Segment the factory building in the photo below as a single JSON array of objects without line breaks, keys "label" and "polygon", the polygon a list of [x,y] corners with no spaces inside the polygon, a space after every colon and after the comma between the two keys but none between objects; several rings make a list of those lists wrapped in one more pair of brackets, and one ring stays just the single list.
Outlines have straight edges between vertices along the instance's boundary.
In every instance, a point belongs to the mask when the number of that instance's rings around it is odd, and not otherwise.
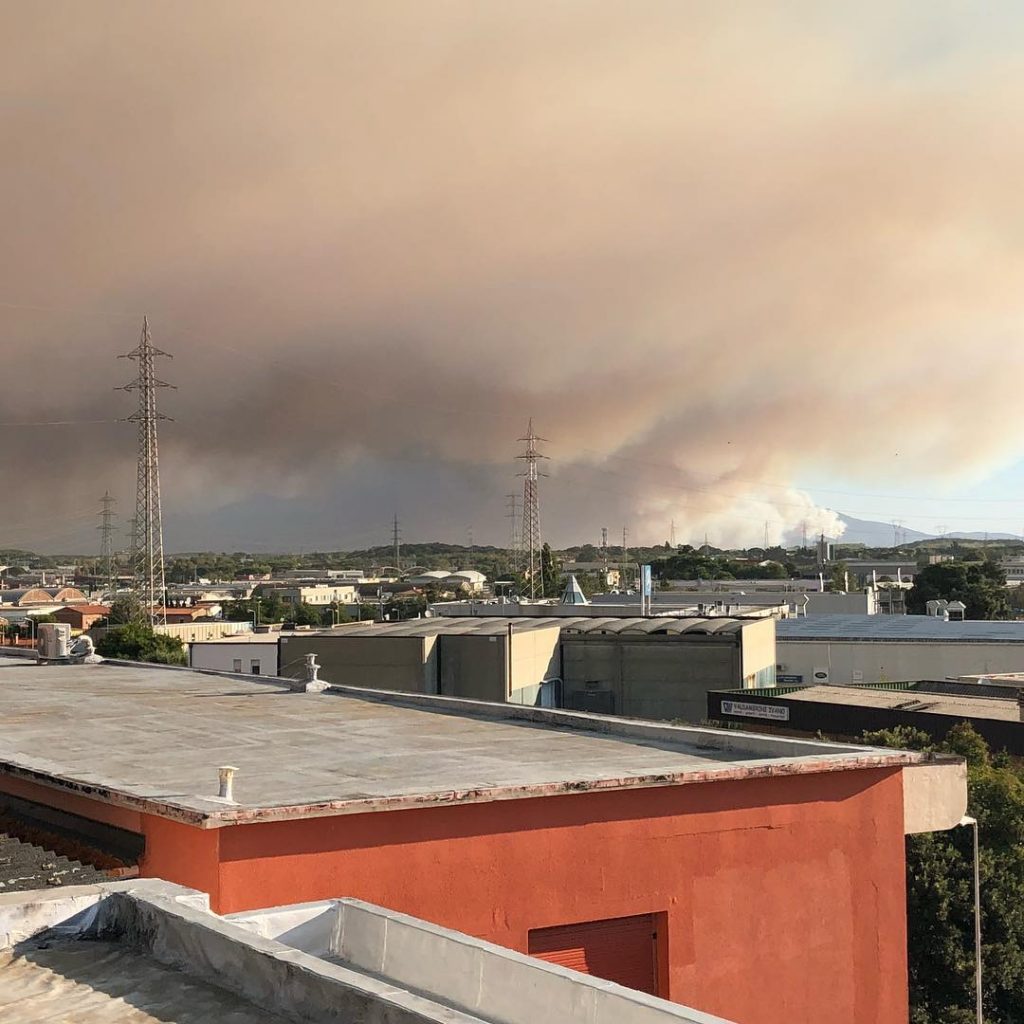
[{"label": "factory building", "polygon": [[563,624],[561,645],[564,704],[566,708],[632,717],[700,722],[705,717],[708,690],[723,688],[716,680],[732,679],[731,687],[763,687],[775,684],[775,622],[773,618],[746,620],[714,617],[701,619],[656,617],[632,619],[581,619]]},{"label": "factory building", "polygon": [[323,679],[336,684],[565,708],[634,717],[699,722],[705,715],[708,690],[771,685],[775,677],[775,619],[690,618],[550,617],[503,618],[482,616],[458,619],[442,617],[383,625],[347,626],[336,631],[281,636],[280,675],[302,679],[306,654],[316,654]]},{"label": "factory building", "polygon": [[906,1024],[908,1007],[904,835],[954,827],[966,808],[965,769],[960,759],[718,730],[676,727],[519,706],[346,689],[202,674],[163,666],[0,666],[0,790],[67,831],[110,832],[139,841],[138,872],[204,892],[218,915],[345,896],[550,962],[601,971],[629,964],[628,986],[742,1024],[841,1021],[847,1024]]},{"label": "factory building", "polygon": [[904,683],[789,687],[758,691],[716,691],[708,694],[708,719],[759,729],[770,727],[800,733],[858,737],[865,732],[906,726],[926,732],[935,742],[941,742],[957,723],[969,722],[994,750],[1024,756],[1024,704],[1021,697],[1023,683],[980,683],[951,680],[903,682]]},{"label": "factory building", "polygon": [[306,654],[315,654],[321,667],[320,677],[331,683],[376,689],[442,695],[492,701],[554,706],[558,696],[556,681],[559,677],[559,624],[541,620],[524,623],[500,619],[453,620],[432,618],[397,623],[348,626],[334,631],[282,636],[280,642],[280,675],[290,678],[302,679]]},{"label": "factory building", "polygon": [[934,679],[970,674],[1024,671],[1024,622],[971,620],[949,622],[937,616],[832,616],[789,619],[777,623],[778,682],[797,684],[827,683],[838,684]]}]

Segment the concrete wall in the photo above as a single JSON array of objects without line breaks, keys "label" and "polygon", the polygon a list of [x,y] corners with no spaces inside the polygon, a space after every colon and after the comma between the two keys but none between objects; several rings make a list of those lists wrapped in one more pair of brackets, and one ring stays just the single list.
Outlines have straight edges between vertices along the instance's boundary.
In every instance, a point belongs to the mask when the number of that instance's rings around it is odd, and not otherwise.
[{"label": "concrete wall", "polygon": [[[777,662],[786,666],[778,672],[787,676],[801,676],[804,683],[838,683],[941,679],[969,674],[1024,671],[1024,644],[1010,643],[899,641],[886,642],[856,641],[798,641],[779,638],[777,642]],[[825,672],[828,678],[815,677],[816,671]]]},{"label": "concrete wall", "polygon": [[377,636],[313,635],[306,637],[282,637],[280,641],[280,675],[287,678],[301,678],[305,653],[315,653],[321,667],[320,678],[334,684],[366,687],[381,690],[429,693],[438,693],[437,637],[433,635],[398,636],[383,634]]},{"label": "concrete wall", "polygon": [[808,593],[807,598],[806,610],[808,615],[834,614],[876,614],[878,610],[877,594],[872,589],[859,592],[843,593],[836,592]]},{"label": "concrete wall", "polygon": [[776,631],[774,618],[744,624],[741,630],[741,658],[743,679],[742,686],[766,686],[774,682],[776,659]]},{"label": "concrete wall", "polygon": [[[724,688],[720,680],[732,680],[731,687],[744,686],[740,645],[735,635],[717,640],[702,636],[689,639],[685,636],[651,636],[619,634],[610,636],[596,635],[565,636],[561,642],[565,707],[587,707],[585,695],[596,690],[610,690],[614,698],[613,713],[621,716],[699,722],[706,718],[707,691]],[[762,624],[773,630],[774,620],[764,620]]]},{"label": "concrete wall", "polygon": [[[252,661],[259,661],[259,674],[274,676],[278,675],[278,641],[276,637],[270,642],[196,642],[190,646],[189,663],[192,668],[229,672],[239,671],[249,674],[253,671]],[[238,659],[241,663],[241,668],[236,670],[234,663]]]},{"label": "concrete wall", "polygon": [[440,691],[444,695],[499,702],[507,701],[532,704],[536,702],[541,683],[560,676],[559,628],[556,623],[547,628],[512,631],[511,640],[507,632],[492,634],[443,634],[438,638]]}]

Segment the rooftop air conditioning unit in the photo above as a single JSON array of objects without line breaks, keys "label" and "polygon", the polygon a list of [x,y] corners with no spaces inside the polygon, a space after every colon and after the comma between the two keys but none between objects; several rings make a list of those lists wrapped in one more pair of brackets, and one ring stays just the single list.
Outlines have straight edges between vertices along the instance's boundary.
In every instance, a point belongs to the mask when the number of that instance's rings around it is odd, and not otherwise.
[{"label": "rooftop air conditioning unit", "polygon": [[37,655],[39,659],[44,661],[65,660],[69,659],[70,655],[71,625],[64,623],[42,623],[37,628]]}]

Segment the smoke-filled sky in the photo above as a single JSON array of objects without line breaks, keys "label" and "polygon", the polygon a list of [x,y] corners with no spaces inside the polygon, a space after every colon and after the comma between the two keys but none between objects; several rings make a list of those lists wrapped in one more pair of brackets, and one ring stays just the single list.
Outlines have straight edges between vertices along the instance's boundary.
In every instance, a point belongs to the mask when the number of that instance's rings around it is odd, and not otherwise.
[{"label": "smoke-filled sky", "polygon": [[134,468],[133,395],[113,390],[135,367],[114,357],[134,347],[146,312],[156,345],[174,354],[159,370],[178,390],[161,392],[161,464],[168,547],[262,550],[385,543],[396,511],[406,538],[504,543],[506,494],[521,489],[514,457],[530,416],[550,457],[541,486],[544,535],[557,545],[620,537],[624,523],[633,542],[694,541],[754,544],[836,528],[835,510],[924,529],[1021,531],[1024,230],[1024,10],[1019,3],[900,0],[860,3],[644,0],[487,0],[79,2],[0,0],[0,547],[94,550],[98,497],[109,488],[124,520],[134,509]]}]

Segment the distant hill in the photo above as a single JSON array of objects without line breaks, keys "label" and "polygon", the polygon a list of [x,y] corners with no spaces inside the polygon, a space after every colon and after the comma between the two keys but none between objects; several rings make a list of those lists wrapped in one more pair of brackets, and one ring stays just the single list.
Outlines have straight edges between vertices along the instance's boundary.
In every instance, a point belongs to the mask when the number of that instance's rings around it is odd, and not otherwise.
[{"label": "distant hill", "polygon": [[[843,543],[861,543],[869,547],[885,547],[893,545],[894,536],[892,524],[875,521],[857,519],[840,513],[839,518],[847,527],[840,540]],[[1020,535],[991,532],[976,531],[972,532],[951,532],[944,535],[945,538],[952,539],[982,541],[986,539],[994,541],[1005,540],[1021,540]],[[923,541],[937,539],[937,535],[924,533],[904,527],[900,527],[900,545]]]},{"label": "distant hill", "polygon": [[[894,542],[894,527],[888,523],[859,519],[839,513],[840,520],[845,524],[846,528],[839,540],[843,543],[860,543],[870,547],[891,547]],[[931,539],[931,535],[905,528],[900,528],[900,543],[909,543]]]}]

